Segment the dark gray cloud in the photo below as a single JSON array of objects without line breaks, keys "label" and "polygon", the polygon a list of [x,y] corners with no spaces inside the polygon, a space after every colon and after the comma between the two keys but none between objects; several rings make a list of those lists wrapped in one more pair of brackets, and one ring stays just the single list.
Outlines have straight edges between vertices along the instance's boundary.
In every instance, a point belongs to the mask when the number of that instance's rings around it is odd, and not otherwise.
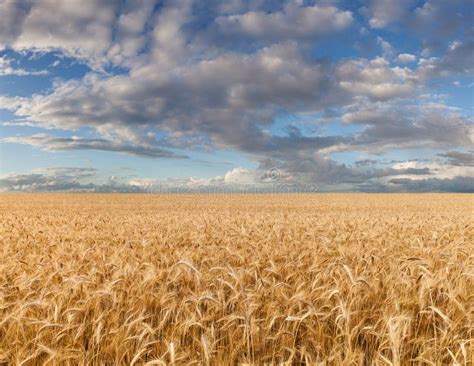
[{"label": "dark gray cloud", "polygon": [[360,100],[360,102],[347,108],[345,113],[342,117],[342,121],[348,124],[353,124],[365,126],[359,133],[354,134],[353,139],[343,150],[352,149],[358,149],[376,152],[386,151],[387,149],[421,147],[444,148],[464,146],[472,146],[474,132],[472,119],[459,114],[457,110],[449,107],[442,103],[410,104],[405,101],[401,104],[397,101],[392,102],[376,103]]},{"label": "dark gray cloud", "polygon": [[384,120],[388,123],[372,124],[355,137],[354,144],[361,145],[364,149],[371,148],[375,150],[381,147],[398,145],[399,148],[417,146],[435,147],[464,146],[469,146],[472,142],[472,121],[460,116],[445,116],[434,114],[413,120],[407,120],[402,118],[398,118],[395,123],[390,123],[394,119],[389,116]]},{"label": "dark gray cloud", "polygon": [[469,152],[449,151],[448,152],[440,154],[437,155],[448,159],[449,164],[456,166],[468,166],[473,167],[474,165],[474,153],[473,151]]},{"label": "dark gray cloud", "polygon": [[388,181],[393,185],[392,190],[400,191],[419,192],[463,192],[470,193],[474,192],[474,177],[456,177],[450,178],[441,179],[437,178],[421,179],[417,180],[406,178],[394,178]]},{"label": "dark gray cloud", "polygon": [[429,167],[413,168],[414,167],[402,168],[379,168],[378,166],[362,167],[358,164],[350,165],[343,164],[320,154],[315,153],[304,156],[293,157],[293,160],[278,161],[269,159],[262,160],[259,167],[262,172],[277,168],[280,172],[284,172],[287,177],[296,182],[302,182],[306,184],[316,184],[321,187],[326,187],[326,189],[331,189],[328,187],[347,186],[362,184],[372,181],[373,182],[383,178],[395,176],[427,176],[433,173]]},{"label": "dark gray cloud", "polygon": [[24,21],[29,13],[33,4],[33,1],[27,1],[7,0],[0,2],[0,13],[2,20],[0,24],[0,49],[1,49],[10,44],[22,33]]},{"label": "dark gray cloud", "polygon": [[372,159],[362,159],[364,160],[359,160],[354,162],[354,165],[360,167],[368,166],[378,164],[379,162],[378,160]]}]

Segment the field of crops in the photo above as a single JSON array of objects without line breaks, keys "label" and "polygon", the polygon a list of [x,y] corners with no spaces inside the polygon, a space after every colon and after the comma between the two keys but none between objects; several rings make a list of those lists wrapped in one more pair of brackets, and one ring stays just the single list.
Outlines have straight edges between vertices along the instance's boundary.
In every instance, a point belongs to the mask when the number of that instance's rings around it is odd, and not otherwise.
[{"label": "field of crops", "polygon": [[472,364],[474,348],[474,195],[448,194],[405,194],[221,195],[27,194],[3,194],[0,198],[0,364],[100,365],[183,364],[221,365],[235,364],[406,365]]}]

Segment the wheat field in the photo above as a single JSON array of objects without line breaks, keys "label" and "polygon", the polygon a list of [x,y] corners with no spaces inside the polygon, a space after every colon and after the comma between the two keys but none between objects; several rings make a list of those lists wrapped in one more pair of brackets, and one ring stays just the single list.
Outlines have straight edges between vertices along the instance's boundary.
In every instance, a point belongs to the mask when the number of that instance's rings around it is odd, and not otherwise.
[{"label": "wheat field", "polygon": [[473,363],[474,333],[474,256],[473,195],[450,194],[341,194],[233,195],[3,194],[0,201],[0,364],[9,365],[233,365],[237,364],[268,365],[468,365]]}]

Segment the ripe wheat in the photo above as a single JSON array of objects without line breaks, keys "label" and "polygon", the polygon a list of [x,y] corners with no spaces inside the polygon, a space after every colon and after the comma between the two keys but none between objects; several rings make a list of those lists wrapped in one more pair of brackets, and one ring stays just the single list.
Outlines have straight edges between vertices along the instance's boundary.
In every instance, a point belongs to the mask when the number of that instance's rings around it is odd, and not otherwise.
[{"label": "ripe wheat", "polygon": [[155,195],[37,194],[33,195],[2,195],[0,202],[0,364],[37,365],[129,365],[201,364],[206,365],[250,364],[362,365],[451,364],[467,365],[473,363],[474,329],[474,262],[473,195],[414,195],[317,194],[309,195]]}]

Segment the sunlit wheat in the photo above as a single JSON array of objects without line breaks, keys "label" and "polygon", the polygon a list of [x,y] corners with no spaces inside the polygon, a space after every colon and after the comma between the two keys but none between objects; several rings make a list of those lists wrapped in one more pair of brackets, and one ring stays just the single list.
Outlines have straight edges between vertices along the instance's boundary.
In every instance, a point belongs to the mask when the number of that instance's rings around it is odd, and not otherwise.
[{"label": "sunlit wheat", "polygon": [[0,203],[0,364],[34,365],[47,363],[53,365],[176,365],[189,364],[214,365],[240,364],[407,365],[472,364],[474,340],[474,262],[473,195],[362,195],[353,194],[197,196],[189,195],[161,195],[39,194],[35,195],[2,195]]}]

